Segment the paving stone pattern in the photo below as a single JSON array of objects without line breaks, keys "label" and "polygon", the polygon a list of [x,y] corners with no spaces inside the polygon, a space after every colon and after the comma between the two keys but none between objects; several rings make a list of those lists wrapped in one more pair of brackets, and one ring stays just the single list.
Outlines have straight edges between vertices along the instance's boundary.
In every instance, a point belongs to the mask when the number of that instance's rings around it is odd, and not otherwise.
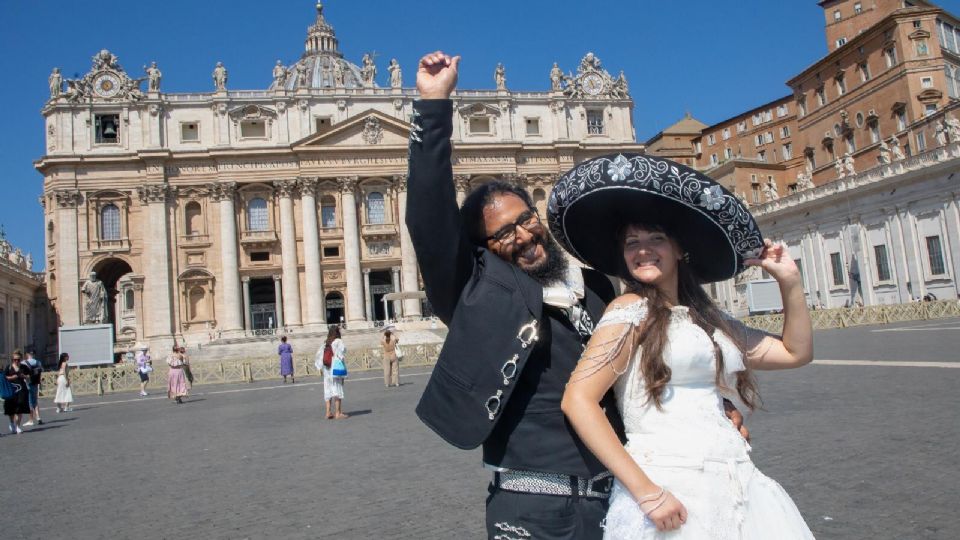
[{"label": "paving stone pattern", "polygon": [[[382,380],[364,372],[346,385],[348,420],[330,421],[322,418],[322,387],[316,379],[304,379],[292,386],[269,383],[205,387],[180,407],[154,395],[142,400],[133,395],[81,398],[72,413],[43,412],[48,423],[18,436],[0,436],[5,475],[3,538],[84,539],[107,538],[160,539],[206,538],[483,539],[483,506],[488,475],[481,468],[480,451],[460,451],[446,445],[416,419],[413,409],[427,379],[424,371],[407,370],[401,389],[383,389]],[[908,367],[815,365],[793,372],[762,373],[760,379],[766,410],[749,417],[757,466],[787,489],[819,539],[960,539],[960,518],[956,511],[960,473],[957,463],[960,369]],[[818,358],[959,361],[960,321],[950,320],[931,330],[876,332],[885,328],[914,327],[927,323],[818,332]],[[904,341],[915,340],[917,354],[903,354]]]}]

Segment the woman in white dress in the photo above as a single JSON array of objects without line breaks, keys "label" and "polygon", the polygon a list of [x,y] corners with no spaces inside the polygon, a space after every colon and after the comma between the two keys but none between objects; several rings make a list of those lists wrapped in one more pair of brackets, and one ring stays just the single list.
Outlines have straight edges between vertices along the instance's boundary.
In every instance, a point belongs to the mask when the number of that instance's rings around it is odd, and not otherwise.
[{"label": "woman in white dress", "polygon": [[68,366],[69,356],[66,352],[60,354],[58,365],[58,374],[56,382],[56,391],[54,399],[57,413],[72,411],[71,405],[73,401],[72,391],[70,385]]},{"label": "woman in white dress", "polygon": [[342,411],[342,402],[344,395],[343,387],[344,377],[335,377],[332,373],[332,365],[337,359],[345,361],[346,348],[341,337],[339,326],[332,326],[329,330],[325,345],[317,354],[318,359],[314,363],[323,371],[324,395],[327,419],[345,419],[350,416]]},{"label": "woman in white dress", "polygon": [[[611,303],[596,329],[567,387],[561,406],[583,441],[616,477],[605,525],[605,539],[776,539],[781,540],[813,538],[789,494],[775,482],[758,471],[749,457],[750,446],[724,415],[723,396],[731,397],[752,410],[759,403],[752,369],[783,369],[803,366],[812,360],[812,328],[798,269],[785,247],[761,238],[755,223],[736,198],[696,171],[662,159],[620,155],[592,168],[590,162],[584,163],[584,176],[573,171],[561,179],[551,198],[551,227],[568,249],[586,263],[624,280],[628,292]],[[783,337],[772,336],[745,326],[720,312],[703,290],[702,283],[730,278],[747,266],[760,266],[778,282],[784,303]],[[626,444],[622,443],[598,404],[612,387],[625,425]],[[576,182],[598,171],[589,182]],[[569,192],[572,183],[580,190]]]}]

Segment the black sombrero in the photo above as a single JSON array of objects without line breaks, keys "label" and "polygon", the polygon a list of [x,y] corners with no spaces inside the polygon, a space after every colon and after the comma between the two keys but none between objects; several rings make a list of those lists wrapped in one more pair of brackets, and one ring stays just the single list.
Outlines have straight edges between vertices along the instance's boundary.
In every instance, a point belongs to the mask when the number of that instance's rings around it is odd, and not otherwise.
[{"label": "black sombrero", "polygon": [[763,249],[763,239],[758,226],[744,203],[712,179],[688,167],[669,160],[637,154],[617,154],[593,158],[578,165],[560,177],[551,194],[548,207],[548,220],[551,231],[561,245],[581,261],[609,275],[618,275],[622,267],[622,251],[618,242],[618,232],[631,221],[662,225],[672,233],[690,255],[690,264],[702,282],[720,281],[733,277],[744,269],[743,260],[758,256]]}]

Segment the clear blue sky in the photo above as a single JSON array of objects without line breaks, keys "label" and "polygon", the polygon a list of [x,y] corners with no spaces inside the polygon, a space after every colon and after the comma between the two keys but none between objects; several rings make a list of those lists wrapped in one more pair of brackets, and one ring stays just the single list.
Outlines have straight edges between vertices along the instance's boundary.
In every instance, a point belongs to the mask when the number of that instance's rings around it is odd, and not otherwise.
[{"label": "clear blue sky", "polygon": [[[708,125],[789,93],[784,82],[826,53],[822,11],[815,0],[616,0],[608,1],[530,0],[457,2],[436,0],[326,0],[325,15],[335,29],[344,55],[357,64],[365,51],[378,51],[379,84],[386,85],[386,61],[393,56],[401,61],[407,85],[412,85],[416,62],[423,53],[438,48],[462,55],[460,88],[493,88],[493,70],[498,61],[505,64],[508,87],[515,90],[547,90],[549,69],[556,60],[565,71],[574,69],[585,52],[594,51],[613,75],[624,69],[635,103],[636,138],[642,142],[689,112]],[[162,71],[164,92],[211,91],[210,73],[216,61],[223,61],[229,72],[230,89],[263,89],[269,85],[271,68],[278,58],[290,65],[301,55],[305,33],[315,14],[313,0],[179,0],[109,3],[100,1],[0,0],[0,98],[5,126],[0,132],[0,177],[4,190],[0,203],[0,220],[11,242],[34,255],[35,269],[44,268],[42,210],[36,199],[42,192],[42,178],[31,165],[44,151],[43,123],[40,111],[48,95],[47,78],[52,67],[59,66],[67,79],[88,72],[91,56],[104,47],[112,51],[131,75],[141,76],[141,66],[155,60]],[[960,14],[960,0],[943,0],[940,6]]]}]

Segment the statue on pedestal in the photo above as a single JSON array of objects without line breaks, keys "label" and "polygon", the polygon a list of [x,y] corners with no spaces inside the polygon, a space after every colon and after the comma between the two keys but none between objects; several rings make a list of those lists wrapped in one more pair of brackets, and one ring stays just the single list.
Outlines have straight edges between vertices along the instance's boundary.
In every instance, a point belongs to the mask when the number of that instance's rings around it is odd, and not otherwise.
[{"label": "statue on pedestal", "polygon": [[906,158],[905,157],[901,147],[899,139],[896,137],[891,137],[890,141],[890,145],[894,160],[895,161],[900,161]]},{"label": "statue on pedestal", "polygon": [[154,60],[149,67],[144,66],[144,70],[147,75],[148,83],[148,91],[153,92],[159,92],[161,82],[162,74],[158,68],[157,64]]},{"label": "statue on pedestal", "polygon": [[344,75],[344,71],[343,66],[340,60],[335,58],[333,61],[333,69],[334,87],[340,88],[345,86]]},{"label": "statue on pedestal", "polygon": [[101,324],[108,321],[107,308],[107,292],[105,287],[102,282],[98,279],[95,272],[91,272],[88,279],[81,288],[81,292],[84,297],[83,319],[82,324]]},{"label": "statue on pedestal", "polygon": [[947,133],[949,137],[949,142],[954,143],[960,142],[960,121],[952,114],[947,114],[944,121],[946,125]]},{"label": "statue on pedestal", "polygon": [[848,151],[843,158],[843,165],[847,175],[854,176],[856,173],[854,166],[854,160],[851,154]]},{"label": "statue on pedestal", "polygon": [[390,82],[391,88],[402,88],[402,73],[400,65],[396,59],[391,59],[388,67],[388,71],[390,74]]},{"label": "statue on pedestal", "polygon": [[274,87],[278,89],[283,87],[285,83],[287,74],[286,68],[283,66],[282,61],[278,59],[274,67],[272,72],[272,76],[274,81]]},{"label": "statue on pedestal", "polygon": [[779,196],[776,184],[772,179],[765,184],[763,188],[763,192],[767,202],[778,200]]},{"label": "statue on pedestal", "polygon": [[886,165],[890,163],[891,159],[891,154],[890,147],[885,141],[881,140],[879,147],[878,161],[880,165]]},{"label": "statue on pedestal", "polygon": [[362,59],[361,76],[365,87],[375,87],[375,79],[377,72],[372,53],[365,53]]},{"label": "statue on pedestal", "polygon": [[553,66],[550,72],[551,88],[552,91],[562,91],[562,83],[564,75],[561,69],[559,68],[558,63],[554,62]]},{"label": "statue on pedestal", "polygon": [[55,99],[60,97],[62,89],[62,84],[63,80],[59,68],[54,67],[48,79],[50,95],[50,99]]},{"label": "statue on pedestal", "polygon": [[506,90],[506,84],[505,69],[502,63],[498,63],[494,74],[495,82],[497,90]]},{"label": "statue on pedestal", "polygon": [[947,145],[948,141],[947,136],[947,129],[943,123],[937,123],[935,129],[935,139],[939,148]]},{"label": "statue on pedestal", "polygon": [[305,62],[301,61],[296,66],[297,79],[296,84],[297,88],[307,88],[308,84],[307,67]]},{"label": "statue on pedestal", "polygon": [[842,158],[837,158],[834,163],[834,167],[837,174],[837,178],[840,179],[844,178],[846,174],[842,161]]},{"label": "statue on pedestal", "polygon": [[223,66],[222,62],[217,62],[215,69],[212,73],[212,77],[217,91],[226,91],[227,76],[227,69]]},{"label": "statue on pedestal", "polygon": [[801,171],[797,176],[797,181],[796,186],[798,191],[801,191],[811,189],[815,187],[812,181],[812,177],[805,171]]}]

